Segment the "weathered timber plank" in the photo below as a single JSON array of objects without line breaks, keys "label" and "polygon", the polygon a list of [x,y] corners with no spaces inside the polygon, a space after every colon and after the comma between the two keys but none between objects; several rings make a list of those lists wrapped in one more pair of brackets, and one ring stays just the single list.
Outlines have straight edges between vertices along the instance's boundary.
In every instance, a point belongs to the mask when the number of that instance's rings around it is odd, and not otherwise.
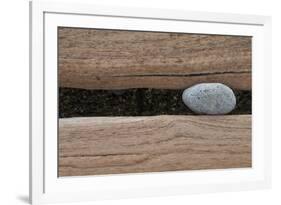
[{"label": "weathered timber plank", "polygon": [[137,88],[151,88],[182,89],[199,82],[221,82],[226,84],[235,89],[246,90],[251,90],[251,37],[239,36],[204,35],[196,34],[126,31],[69,28],[59,28],[58,34],[59,58],[59,82],[61,87],[67,87],[93,89],[114,89]]},{"label": "weathered timber plank", "polygon": [[59,120],[59,176],[71,176],[124,173],[151,172],[183,170],[212,169],[251,167],[251,115],[202,116],[164,116],[144,117],[103,117],[81,118],[65,118]]}]

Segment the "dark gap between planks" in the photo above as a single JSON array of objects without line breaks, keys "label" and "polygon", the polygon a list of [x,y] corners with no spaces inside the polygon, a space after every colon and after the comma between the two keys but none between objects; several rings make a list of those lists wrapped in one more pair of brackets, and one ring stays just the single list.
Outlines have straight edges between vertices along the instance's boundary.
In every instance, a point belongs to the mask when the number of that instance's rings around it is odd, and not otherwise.
[{"label": "dark gap between planks", "polygon": [[[106,116],[143,116],[166,115],[196,115],[184,105],[182,101],[182,94],[183,90],[157,89],[137,88],[139,89],[111,90],[91,90],[71,88],[59,88],[59,118],[75,117]],[[237,101],[236,107],[230,114],[251,114],[251,97],[252,99],[251,91],[234,90]]]}]

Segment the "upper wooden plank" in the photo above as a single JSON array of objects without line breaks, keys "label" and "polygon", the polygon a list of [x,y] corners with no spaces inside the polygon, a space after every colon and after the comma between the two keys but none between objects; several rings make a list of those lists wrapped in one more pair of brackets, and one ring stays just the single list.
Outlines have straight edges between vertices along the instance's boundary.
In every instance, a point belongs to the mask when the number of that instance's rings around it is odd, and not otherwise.
[{"label": "upper wooden plank", "polygon": [[77,28],[58,28],[59,65],[59,82],[61,87],[68,87],[92,89],[113,89],[136,88],[156,88],[179,89],[185,88],[197,83],[204,82],[220,82],[226,84],[235,89],[251,90],[251,37],[238,36],[205,35],[195,34],[171,33],[132,31],[104,30]]}]

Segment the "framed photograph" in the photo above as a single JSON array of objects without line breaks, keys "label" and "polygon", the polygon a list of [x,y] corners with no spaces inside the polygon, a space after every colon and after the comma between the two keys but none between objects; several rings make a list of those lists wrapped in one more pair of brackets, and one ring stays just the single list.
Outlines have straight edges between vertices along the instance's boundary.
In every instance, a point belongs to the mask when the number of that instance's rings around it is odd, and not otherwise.
[{"label": "framed photograph", "polygon": [[68,3],[35,1],[30,3],[30,178],[30,199],[32,204],[154,196],[227,191],[236,191],[271,187],[271,178],[271,21],[270,17],[249,15],[225,14],[154,9],[124,8]]}]

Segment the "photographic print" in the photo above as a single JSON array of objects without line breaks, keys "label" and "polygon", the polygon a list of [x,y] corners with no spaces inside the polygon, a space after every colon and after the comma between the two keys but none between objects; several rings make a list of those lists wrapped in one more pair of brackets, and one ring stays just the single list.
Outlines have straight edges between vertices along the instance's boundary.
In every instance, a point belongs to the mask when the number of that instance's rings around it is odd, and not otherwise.
[{"label": "photographic print", "polygon": [[204,12],[150,8],[127,8],[65,2],[43,2],[31,1],[30,6],[30,120],[30,160],[30,200],[32,204],[71,202],[142,197],[252,190],[271,187],[271,20],[269,16]]},{"label": "photographic print", "polygon": [[58,27],[58,157],[58,177],[136,173],[239,168],[247,168],[252,166],[252,139],[251,132],[252,94],[251,90],[252,50],[252,36],[245,36],[147,31],[119,30],[84,28]]}]

